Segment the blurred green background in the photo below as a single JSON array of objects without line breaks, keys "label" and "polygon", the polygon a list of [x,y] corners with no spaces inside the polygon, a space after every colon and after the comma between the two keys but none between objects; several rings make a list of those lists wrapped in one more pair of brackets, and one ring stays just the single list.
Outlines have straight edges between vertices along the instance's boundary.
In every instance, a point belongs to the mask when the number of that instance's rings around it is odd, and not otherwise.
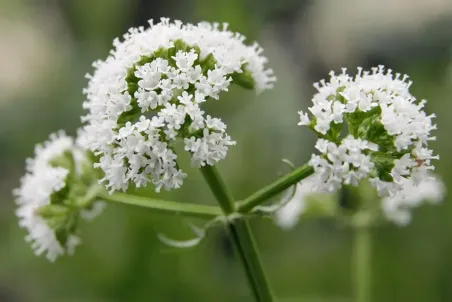
[{"label": "blurred green background", "polygon": [[[18,184],[24,168],[24,159],[33,154],[33,146],[47,138],[49,133],[62,128],[72,135],[80,125],[82,89],[87,83],[84,74],[92,71],[91,62],[107,56],[112,40],[132,26],[145,25],[148,19],[165,16],[189,22],[205,21],[230,22],[230,28],[262,43],[278,78],[276,88],[257,97],[252,93],[235,87],[219,101],[207,104],[207,111],[226,120],[231,136],[239,142],[219,166],[237,198],[244,197],[287,170],[280,158],[287,158],[299,165],[304,163],[312,152],[314,136],[307,130],[297,127],[297,110],[306,109],[313,91],[311,83],[327,76],[329,70],[345,66],[351,69],[384,64],[396,71],[409,74],[414,82],[413,91],[418,98],[428,98],[427,111],[436,112],[439,129],[434,148],[441,156],[437,171],[449,187],[452,183],[452,141],[449,137],[452,125],[452,0],[385,0],[303,1],[297,0],[0,0],[0,302],[44,302],[205,301],[251,301],[244,274],[223,231],[219,228],[211,231],[201,245],[193,249],[175,252],[158,241],[155,234],[162,232],[176,239],[191,239],[187,221],[179,217],[157,216],[150,211],[119,205],[110,205],[104,214],[82,228],[83,244],[73,257],[65,257],[52,264],[42,257],[38,259],[24,240],[25,232],[18,227],[11,192]],[[373,301],[452,302],[452,204],[446,199],[442,206],[422,207],[415,211],[413,223],[404,229],[389,225],[374,230],[373,271]],[[351,265],[351,232],[330,221],[303,221],[292,232],[283,232],[270,222],[257,219],[252,222],[270,280],[280,301],[332,302],[352,301]],[[181,190],[163,194],[163,198],[202,203],[215,203],[197,171],[191,169],[186,157],[182,164],[190,176]],[[150,196],[155,194],[149,189],[137,193]]]}]

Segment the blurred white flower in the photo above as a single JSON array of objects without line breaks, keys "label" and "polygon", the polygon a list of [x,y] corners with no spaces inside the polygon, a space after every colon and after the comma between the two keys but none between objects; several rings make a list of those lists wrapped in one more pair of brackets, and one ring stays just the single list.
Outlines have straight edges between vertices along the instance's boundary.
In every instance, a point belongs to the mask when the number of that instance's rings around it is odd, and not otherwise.
[{"label": "blurred white flower", "polygon": [[428,142],[437,139],[429,134],[437,127],[431,122],[435,115],[427,115],[423,110],[426,100],[418,101],[408,91],[412,83],[406,75],[392,74],[392,70],[385,71],[383,65],[366,72],[359,68],[356,77],[348,76],[345,67],[340,75],[330,72],[330,82],[323,80],[313,85],[318,91],[312,99],[313,106],[309,108],[311,120],[305,112],[300,112],[300,125],[307,125],[320,136],[315,147],[322,155],[312,155],[310,164],[320,176],[319,188],[333,192],[339,189],[344,184],[357,186],[362,179],[368,178],[381,196],[394,196],[402,189],[406,179],[410,179],[416,186],[428,177],[428,171],[435,169],[431,164],[431,159],[439,159],[428,147]]},{"label": "blurred white flower", "polygon": [[168,190],[180,187],[186,175],[177,165],[177,157],[171,144],[178,138],[183,139],[186,151],[191,153],[193,166],[213,165],[225,158],[229,146],[236,143],[226,134],[226,125],[219,119],[206,116],[200,105],[208,99],[218,99],[221,91],[227,91],[232,82],[247,88],[253,88],[258,92],[271,88],[275,79],[270,69],[264,69],[267,59],[261,55],[262,49],[256,44],[249,46],[244,44],[245,37],[227,30],[227,25],[204,23],[193,25],[162,18],[160,23],[154,25],[151,20],[149,28],[131,28],[121,43],[117,38],[110,56],[104,61],[94,62],[94,75],[88,75],[89,83],[85,91],[87,98],[83,107],[89,111],[83,119],[85,125],[81,142],[101,157],[97,165],[106,173],[102,180],[110,191],[127,190],[130,181],[139,188],[153,182],[157,192],[162,188]]},{"label": "blurred white flower", "polygon": [[382,209],[387,219],[401,226],[405,226],[410,223],[412,218],[411,211],[414,208],[418,207],[427,202],[435,204],[442,202],[443,199],[446,192],[446,188],[441,180],[431,177],[432,178],[423,180],[419,185],[415,186],[411,180],[407,179],[403,179],[402,190],[392,197],[385,197],[382,201]]},{"label": "blurred white flower", "polygon": [[294,228],[298,222],[300,217],[306,209],[306,198],[310,195],[314,193],[318,193],[315,188],[319,180],[317,175],[313,175],[309,177],[296,184],[294,190],[293,194],[283,207],[278,210],[275,215],[275,223],[283,229],[288,230]]},{"label": "blurred white flower", "polygon": [[[19,218],[19,225],[27,230],[26,241],[30,242],[33,249],[37,255],[45,254],[49,261],[55,261],[57,257],[66,253],[72,254],[76,246],[80,243],[80,239],[74,234],[77,212],[77,208],[73,205],[69,206],[65,204],[65,200],[68,196],[72,187],[77,190],[74,176],[83,172],[83,167],[86,163],[82,151],[76,148],[72,139],[63,132],[50,135],[50,139],[43,144],[36,146],[34,158],[27,159],[25,176],[21,180],[21,186],[13,191],[18,207],[16,213]],[[97,211],[89,213],[89,219],[101,213],[101,209],[97,206],[93,206]],[[75,198],[75,194],[70,197]]]}]

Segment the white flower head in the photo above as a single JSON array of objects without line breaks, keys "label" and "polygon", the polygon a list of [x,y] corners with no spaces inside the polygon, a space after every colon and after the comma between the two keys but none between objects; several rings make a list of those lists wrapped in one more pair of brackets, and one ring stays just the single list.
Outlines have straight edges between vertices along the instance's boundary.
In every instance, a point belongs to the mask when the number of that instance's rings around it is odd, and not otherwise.
[{"label": "white flower head", "polygon": [[82,119],[85,124],[83,144],[101,158],[97,164],[106,174],[102,180],[110,191],[126,190],[131,182],[139,187],[152,183],[158,192],[161,188],[168,190],[181,186],[186,175],[177,165],[177,157],[172,146],[174,139],[183,139],[186,150],[191,153],[193,166],[213,165],[226,157],[228,147],[236,143],[226,134],[226,125],[216,118],[206,116],[200,105],[210,99],[219,99],[220,93],[227,90],[232,83],[248,88],[253,88],[258,92],[272,88],[275,78],[271,70],[264,67],[268,60],[262,54],[262,49],[256,44],[249,46],[244,43],[245,37],[227,30],[227,25],[212,24],[204,22],[194,25],[162,18],[160,23],[154,24],[151,19],[149,28],[131,28],[124,36],[123,41],[115,40],[113,49],[106,61],[98,61],[93,64],[95,70],[93,75],[88,75],[89,83],[85,91],[87,98],[83,106],[89,113]]},{"label": "white flower head", "polygon": [[347,74],[345,67],[339,75],[331,71],[328,83],[324,80],[314,84],[318,92],[312,97],[313,106],[309,108],[311,115],[300,111],[300,125],[306,125],[315,131],[319,137],[316,147],[320,155],[313,155],[310,164],[320,176],[322,190],[335,191],[345,184],[357,186],[362,179],[369,179],[378,192],[380,196],[393,196],[400,192],[408,179],[416,186],[428,177],[428,171],[434,169],[430,160],[439,159],[428,147],[428,142],[435,139],[429,133],[437,128],[432,121],[435,116],[426,114],[423,109],[426,101],[418,101],[409,91],[412,82],[407,80],[408,76],[394,75],[390,69],[386,71],[382,65],[367,72],[358,67],[358,73],[353,77]]},{"label": "white flower head", "polygon": [[[88,161],[82,150],[75,146],[73,139],[67,136],[62,132],[50,135],[50,139],[41,145],[36,145],[34,158],[27,159],[25,176],[21,177],[21,186],[13,191],[18,207],[16,213],[19,218],[19,225],[27,230],[26,240],[31,243],[33,249],[38,256],[45,253],[47,258],[53,262],[60,255],[73,253],[76,246],[80,244],[80,240],[75,233],[76,219],[78,214],[75,210],[75,204],[68,204],[68,196],[77,197],[71,190],[77,190],[83,188],[81,184],[77,184],[75,179],[80,175],[86,173],[85,168],[92,166]],[[100,214],[99,210],[94,214]]]},{"label": "white flower head", "polygon": [[442,202],[445,194],[445,187],[442,181],[431,176],[429,179],[424,179],[420,184],[416,186],[411,179],[403,179],[402,190],[393,196],[382,198],[382,209],[386,218],[400,226],[405,226],[411,222],[411,210],[422,205],[422,204],[427,202],[435,204]]}]

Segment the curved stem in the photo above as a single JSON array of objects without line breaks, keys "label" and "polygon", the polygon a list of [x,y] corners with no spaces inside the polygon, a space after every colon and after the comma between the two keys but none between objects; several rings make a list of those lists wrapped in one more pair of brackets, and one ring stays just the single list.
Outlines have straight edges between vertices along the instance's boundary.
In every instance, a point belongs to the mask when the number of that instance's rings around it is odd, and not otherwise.
[{"label": "curved stem", "polygon": [[163,213],[168,213],[177,214],[192,217],[211,219],[223,215],[223,213],[219,207],[205,205],[184,203],[180,202],[162,200],[149,198],[121,193],[108,194],[108,193],[104,191],[97,194],[97,197],[105,201],[114,202],[144,207]]},{"label": "curved stem", "polygon": [[[238,253],[245,270],[251,288],[256,301],[261,302],[273,302],[273,296],[262,265],[256,244],[248,222],[242,219],[236,219],[228,222],[228,229],[233,243]],[[201,172],[221,207],[225,216],[235,213],[235,205],[234,200],[225,183],[214,166],[206,166],[201,168]]]},{"label": "curved stem", "polygon": [[371,302],[371,235],[370,230],[368,226],[353,226],[354,234],[354,248],[355,282],[354,286],[355,290],[355,302]]},{"label": "curved stem", "polygon": [[257,206],[264,202],[270,198],[278,194],[300,181],[306,178],[314,173],[314,169],[309,165],[305,164],[279,179],[252,194],[248,197],[243,200],[239,203],[237,208],[238,212],[243,213],[247,213]]}]

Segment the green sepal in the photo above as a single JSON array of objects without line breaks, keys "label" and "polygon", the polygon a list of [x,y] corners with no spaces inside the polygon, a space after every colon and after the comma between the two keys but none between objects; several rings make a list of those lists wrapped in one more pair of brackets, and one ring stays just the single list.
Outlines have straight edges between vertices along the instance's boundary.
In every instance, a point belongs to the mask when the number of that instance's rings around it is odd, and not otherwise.
[{"label": "green sepal", "polygon": [[119,129],[123,127],[127,122],[132,121],[136,119],[142,114],[141,109],[138,105],[137,99],[133,97],[131,103],[132,109],[128,111],[122,113],[119,117],[117,121],[118,126],[116,127]]},{"label": "green sepal", "polygon": [[252,73],[246,68],[248,64],[243,64],[241,68],[243,72],[237,72],[233,73],[231,77],[233,82],[234,83],[246,89],[254,89],[255,87],[255,82]]},{"label": "green sepal", "polygon": [[40,216],[46,219],[50,219],[54,217],[63,217],[67,216],[70,211],[69,211],[68,207],[67,207],[63,205],[53,204],[49,204],[39,208],[37,211],[39,215]]},{"label": "green sepal", "polygon": [[[80,163],[81,167],[80,168],[81,172],[79,176],[80,178],[81,183],[82,183],[87,186],[98,182],[98,179],[102,179],[103,175],[98,173],[99,167],[98,169],[94,168],[94,163],[95,162],[90,159],[87,154],[88,159],[87,160]],[[100,178],[98,177],[101,176]]]},{"label": "green sepal", "polygon": [[343,103],[347,103],[346,102],[345,98],[340,94],[346,89],[346,86],[339,86],[341,87],[337,88],[336,93],[338,100],[344,101],[343,102]]},{"label": "green sepal", "polygon": [[332,122],[330,125],[330,128],[325,136],[325,138],[329,140],[330,141],[337,143],[340,143],[340,136],[342,132],[343,127],[343,123],[337,123]]},{"label": "green sepal", "polygon": [[64,228],[65,224],[66,224],[67,218],[66,216],[53,216],[51,217],[46,218],[42,217],[45,219],[46,223],[50,228],[56,232],[58,230]]},{"label": "green sepal", "polygon": [[65,217],[67,218],[64,223],[65,224],[59,225],[61,226],[55,229],[54,228],[55,232],[56,238],[58,241],[62,246],[66,246],[66,244],[70,235],[74,234],[76,231],[78,219],[78,215],[74,214],[72,214]]},{"label": "green sepal", "polygon": [[365,112],[364,112],[360,110],[359,109],[352,113],[346,113],[345,112],[344,117],[348,124],[349,132],[356,138],[361,137],[359,131],[360,126],[362,125],[365,120],[371,117],[379,117],[381,114],[381,108],[379,107],[375,107],[369,111]]},{"label": "green sepal", "polygon": [[185,51],[183,52],[189,51],[190,47],[187,43],[180,39],[174,42],[174,48],[171,48],[175,50],[175,54],[176,53],[179,51]]},{"label": "green sepal", "polygon": [[68,197],[70,190],[70,186],[71,186],[67,180],[66,179],[66,183],[65,187],[60,190],[56,192],[53,192],[50,197],[50,204],[52,205],[56,205],[63,204],[65,199]]},{"label": "green sepal", "polygon": [[58,208],[52,205],[52,207],[47,207],[49,206],[41,207],[39,211],[42,217],[46,220],[46,224],[53,230],[54,230],[57,241],[63,246],[66,246],[67,241],[70,235],[75,233],[76,231],[78,219],[78,215],[69,209],[68,207],[58,206]]},{"label": "green sepal", "polygon": [[211,53],[205,57],[200,63],[202,70],[203,75],[206,76],[208,71],[214,69],[217,62],[212,53]]},{"label": "green sepal", "polygon": [[395,151],[394,144],[394,138],[388,134],[384,126],[381,122],[380,116],[375,115],[365,119],[359,127],[358,130],[358,135],[363,138],[371,142],[375,143],[379,145],[379,151],[386,152],[391,152]]},{"label": "green sepal", "polygon": [[71,174],[75,170],[76,166],[74,156],[72,150],[67,150],[62,154],[50,160],[50,165],[53,167],[61,167],[66,169],[70,171]]},{"label": "green sepal", "polygon": [[82,174],[81,178],[85,184],[90,183],[96,183],[101,179],[105,177],[105,174],[103,170],[99,167],[94,167],[94,163],[99,163],[100,161],[100,157],[99,155],[95,155],[92,151],[88,151],[87,154],[87,161],[88,169],[91,168],[93,172],[91,173]]},{"label": "green sepal", "polygon": [[373,152],[371,155],[372,160],[375,164],[376,172],[377,170],[377,175],[380,180],[388,182],[392,182],[394,181],[392,175],[390,174],[392,170],[394,167],[394,158],[382,152]]}]

